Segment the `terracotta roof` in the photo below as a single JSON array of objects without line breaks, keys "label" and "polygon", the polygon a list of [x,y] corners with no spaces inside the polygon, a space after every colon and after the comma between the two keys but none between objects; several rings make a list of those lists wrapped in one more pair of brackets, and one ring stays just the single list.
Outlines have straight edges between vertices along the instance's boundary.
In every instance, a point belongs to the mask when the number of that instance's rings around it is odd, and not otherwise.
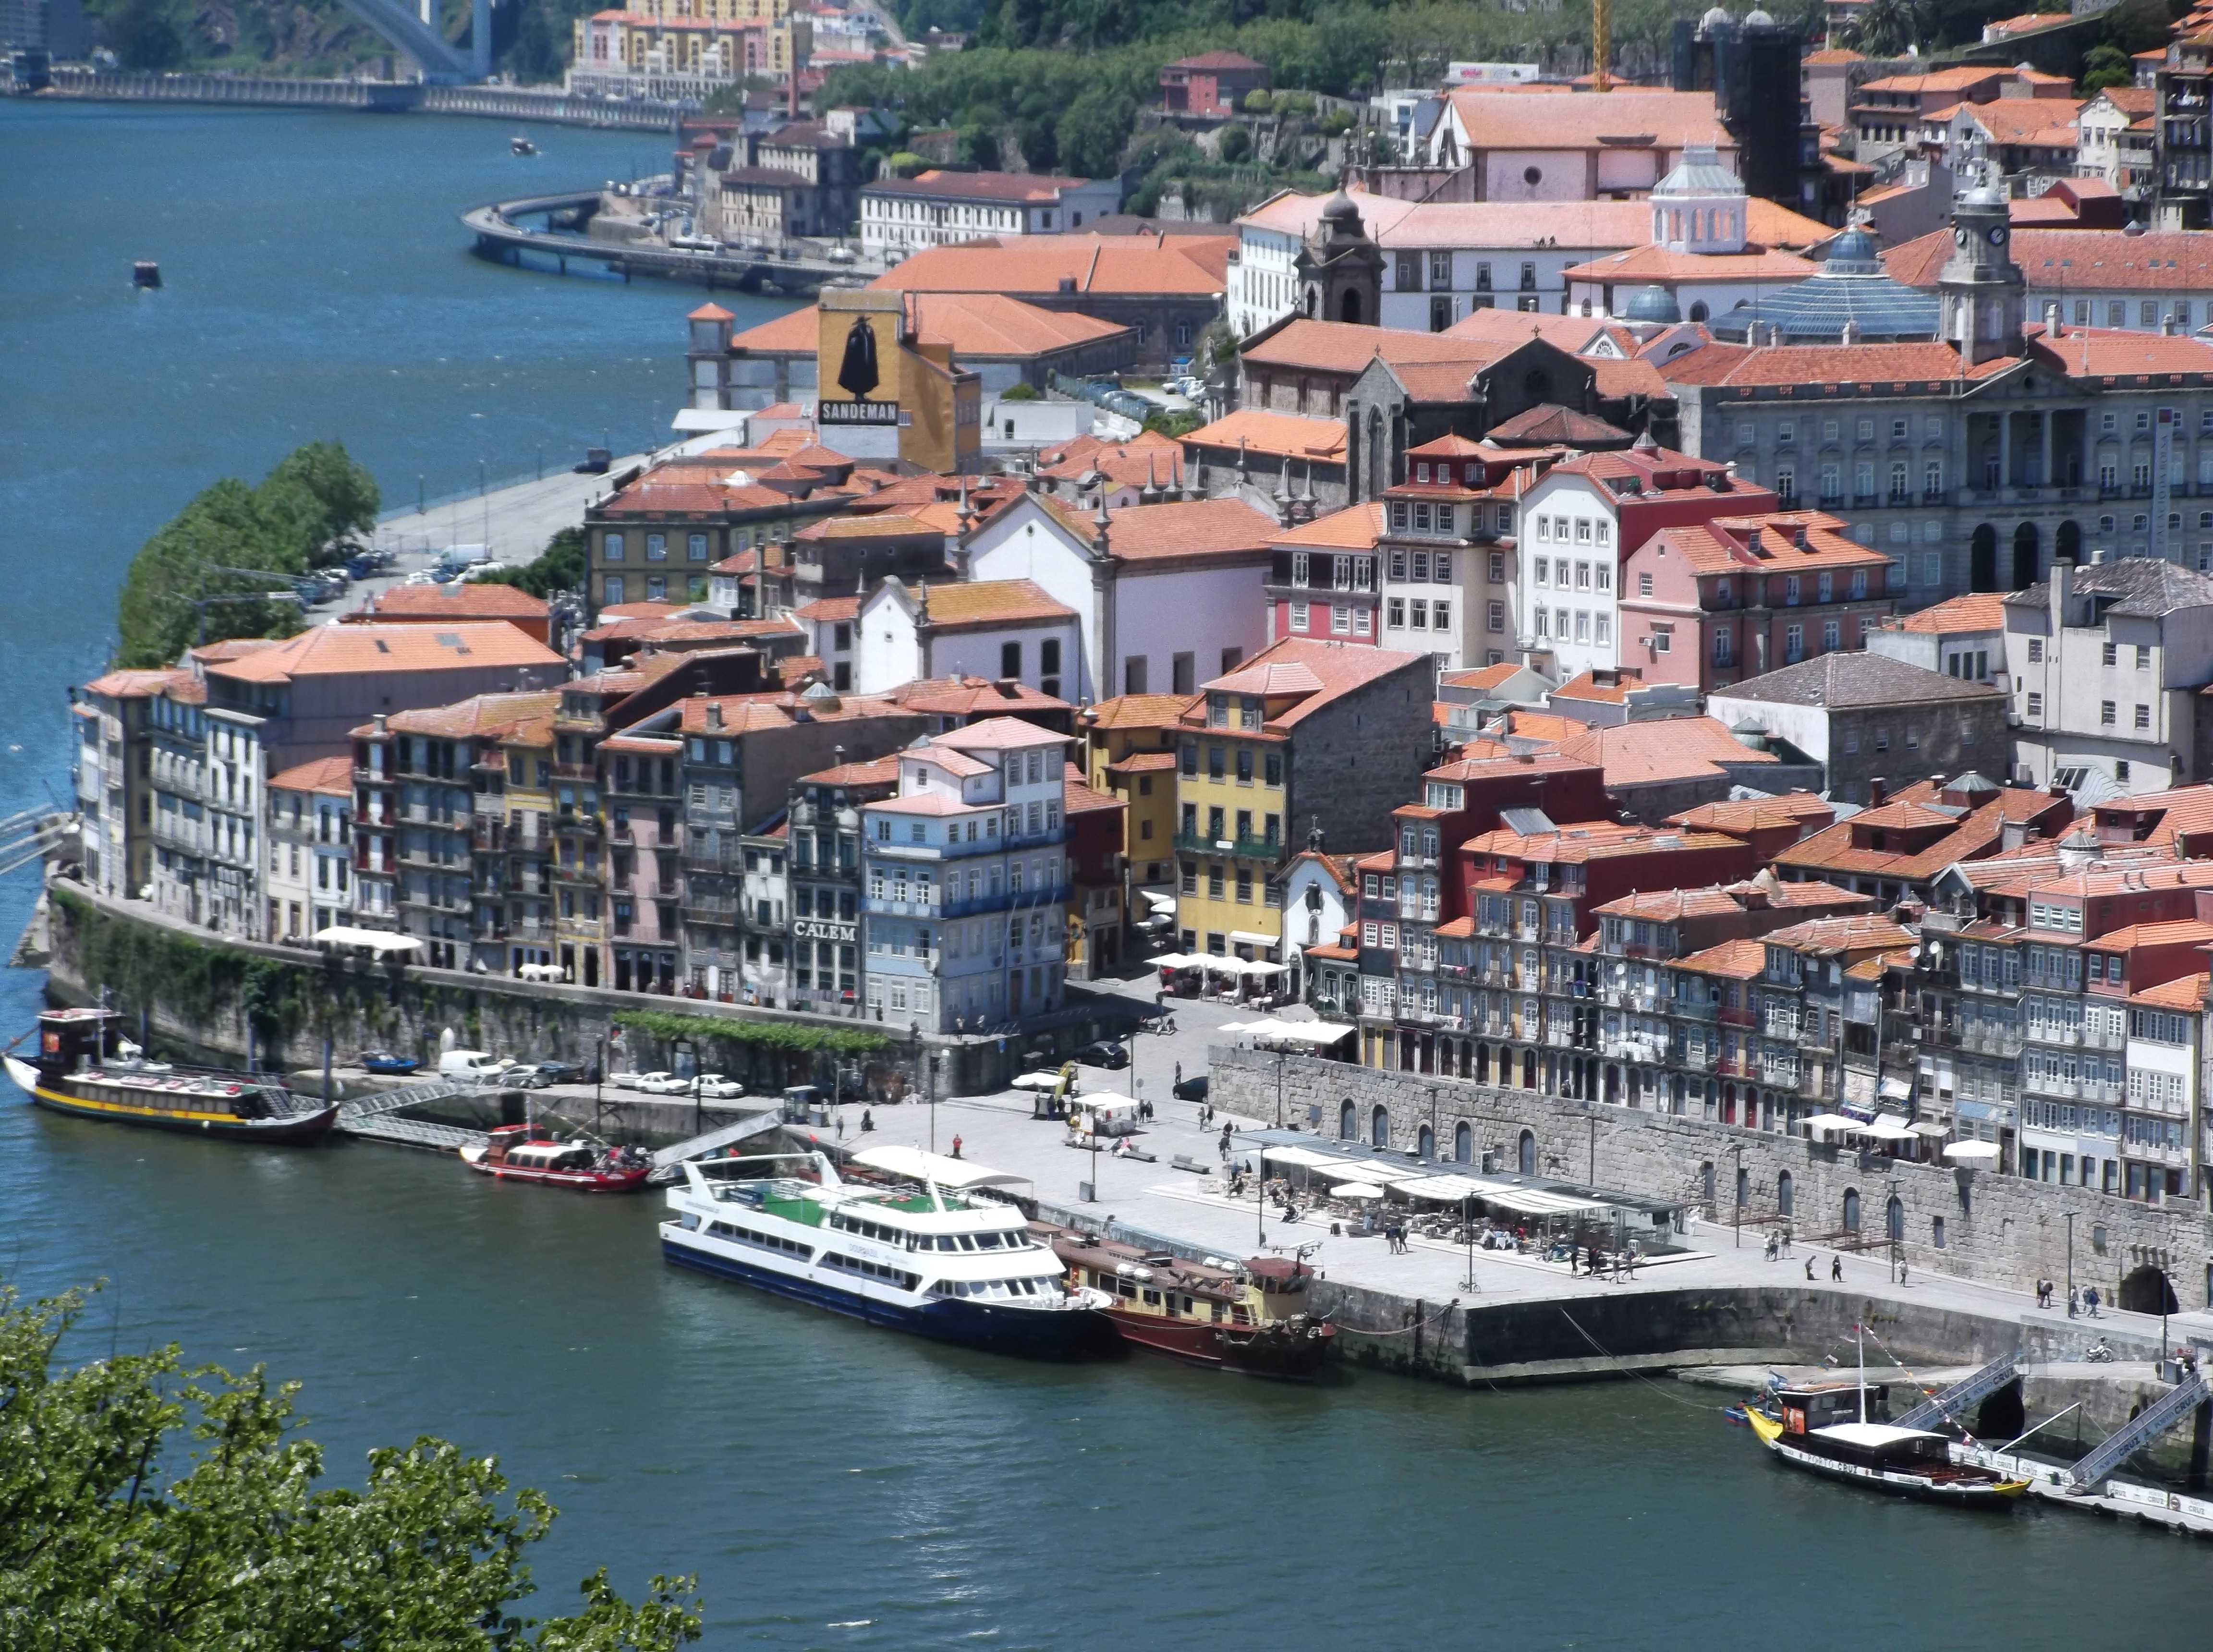
[{"label": "terracotta roof", "polygon": [[[1445,336],[1499,340],[1540,338],[1569,353],[1578,353],[1604,330],[1604,322],[1595,319],[1494,308],[1476,308],[1446,329]],[[1641,203],[1629,204],[1644,215],[1643,234],[1649,235],[1649,210]]]},{"label": "terracotta roof", "polygon": [[983,171],[953,171],[932,168],[909,178],[883,177],[864,186],[863,193],[910,195],[948,198],[1052,204],[1065,191],[1082,188],[1090,180],[1074,177]]},{"label": "terracotta roof", "polygon": [[1478,88],[1451,91],[1448,100],[1470,147],[1479,149],[1531,150],[1604,149],[1631,138],[1667,151],[1699,145],[1734,153],[1736,141],[1722,124],[1710,94],[1619,88],[1605,95],[1568,95],[1546,102],[1537,117],[1525,99],[1495,94]]},{"label": "terracotta roof", "polygon": [[961,752],[1015,749],[1065,741],[1070,737],[1043,728],[1034,722],[1008,716],[998,716],[975,721],[963,727],[936,736],[932,745]]},{"label": "terracotta roof", "polygon": [[2205,972],[2175,978],[2129,997],[2130,1004],[2149,1009],[2193,1012],[2204,1009],[2209,984],[2209,976]]},{"label": "terracotta roof", "polygon": [[186,668],[167,668],[147,669],[126,669],[110,672],[86,685],[84,692],[116,699],[143,698],[162,693],[179,684],[193,680],[193,674]]},{"label": "terracotta roof", "polygon": [[860,515],[832,516],[812,523],[792,536],[794,541],[860,541],[896,538],[938,537],[937,530],[928,523],[900,512],[885,512]]},{"label": "terracotta roof", "polygon": [[1076,294],[1213,296],[1223,291],[1228,256],[1235,245],[1235,236],[1101,236],[1067,234],[1023,237],[1008,246],[989,239],[918,252],[869,284],[877,290],[1058,295],[1063,277],[1074,280]]},{"label": "terracotta roof", "polygon": [[1818,955],[1874,949],[1881,950],[1912,946],[1917,936],[1885,915],[1866,913],[1820,917],[1771,932],[1762,938],[1763,944]]},{"label": "terracotta roof", "polygon": [[462,619],[546,619],[549,609],[546,601],[520,588],[502,583],[457,581],[447,585],[395,585],[372,597],[368,614],[386,619],[406,616]]},{"label": "terracotta roof", "polygon": [[2098,934],[2085,942],[2102,952],[2126,952],[2140,947],[2162,947],[2213,943],[2213,924],[2194,917],[2131,925]]},{"label": "terracotta roof", "polygon": [[1086,712],[1083,722],[1087,728],[1170,728],[1179,726],[1183,713],[1192,703],[1193,697],[1168,694],[1121,695],[1099,703]]},{"label": "terracotta roof", "polygon": [[1164,751],[1152,752],[1135,752],[1106,765],[1106,771],[1113,774],[1171,771],[1176,767],[1177,759],[1174,753]]},{"label": "terracotta roof", "polygon": [[479,694],[445,706],[425,708],[391,714],[387,719],[387,728],[393,732],[425,734],[455,739],[497,736],[527,718],[551,716],[559,705],[558,691]]},{"label": "terracotta roof", "polygon": [[[2213,231],[2148,229],[2128,235],[2119,229],[2075,229],[2022,228],[2013,233],[2009,249],[2031,290],[2140,290],[2150,294],[2198,291],[2213,284]],[[1953,234],[1946,229],[1903,242],[1881,254],[1887,272],[1903,283],[1932,291],[1953,247]]]},{"label": "terracotta roof", "polygon": [[1539,404],[1492,427],[1489,434],[1503,445],[1524,442],[1573,447],[1594,442],[1626,442],[1631,434],[1598,418],[1558,405]]},{"label": "terracotta roof", "polygon": [[505,621],[457,622],[449,629],[418,624],[326,625],[314,627],[271,648],[210,665],[209,674],[242,682],[281,682],[311,675],[513,668],[545,668],[556,677],[566,674],[564,659]]},{"label": "terracotta roof", "polygon": [[1772,764],[1780,760],[1771,753],[1752,750],[1737,741],[1721,722],[1710,716],[1667,719],[1594,728],[1561,743],[1563,754],[1600,765],[1607,789],[1722,774],[1719,764]]},{"label": "terracotta roof", "polygon": [[[914,325],[920,332],[948,342],[956,360],[1024,358],[1053,352],[1130,332],[1129,328],[1080,314],[1046,309],[996,291],[918,292],[913,307]],[[811,308],[791,312],[733,337],[732,346],[765,354],[799,354],[813,358],[820,343],[818,310]]]},{"label": "terracotta roof", "polygon": [[1300,316],[1244,349],[1241,357],[1246,366],[1281,366],[1357,375],[1379,356],[1395,367],[1442,363],[1461,369],[1462,380],[1527,340],[1482,339],[1314,320]]},{"label": "terracotta roof", "polygon": [[1025,578],[984,582],[949,582],[925,584],[930,623],[933,630],[953,631],[1046,621],[1072,621],[1078,617],[1074,610],[1058,601],[1034,582]]},{"label": "terracotta roof", "polygon": [[1889,381],[1928,383],[1954,380],[1960,376],[1960,358],[1949,345],[1933,342],[1847,345],[1799,344],[1758,347],[1710,343],[1661,364],[1661,374],[1670,385],[1769,386]]},{"label": "terracotta roof", "polygon": [[791,610],[794,617],[818,624],[852,621],[857,618],[861,600],[858,595],[820,598]]},{"label": "terracotta roof", "polygon": [[[1978,859],[1997,850],[2004,821],[2046,820],[2056,814],[2061,825],[2071,815],[2071,805],[2046,793],[2009,787],[1992,795],[1990,802],[1952,818],[1954,828],[1915,852],[1855,847],[1854,828],[1860,816],[1840,821],[1776,855],[1776,866],[1822,873],[1846,873],[1909,883],[1923,882],[1960,862]],[[1923,782],[1899,791],[1886,808],[1901,804],[1921,808],[1942,800],[1942,783]]]},{"label": "terracotta roof", "polygon": [[1386,527],[1384,508],[1381,503],[1372,501],[1336,511],[1279,533],[1271,542],[1278,546],[1372,550]]},{"label": "terracotta roof", "polygon": [[1863,82],[1862,92],[1913,94],[1957,92],[1976,88],[1987,81],[2013,79],[2014,70],[2003,67],[1985,64],[1942,70],[1918,75],[1907,74],[1887,76]]},{"label": "terracotta roof", "polygon": [[1737,253],[1696,253],[1675,252],[1656,245],[1644,245],[1566,268],[1562,273],[1566,278],[1612,283],[1685,281],[1713,282],[1789,282],[1814,275],[1820,266],[1790,253],[1760,249]]},{"label": "terracotta roof", "polygon": [[1250,552],[1264,556],[1280,527],[1274,520],[1239,498],[1228,497],[1123,507],[1108,510],[1107,548],[1111,556],[1126,562],[1155,562]]},{"label": "terracotta roof", "polygon": [[265,784],[270,791],[291,791],[352,797],[352,757],[344,754],[312,759],[286,770],[271,777]]},{"label": "terracotta roof", "polygon": [[[1668,823],[1687,827],[1720,831],[1737,835],[1786,826],[1804,826],[1811,822],[1825,827],[1834,820],[1835,809],[1828,801],[1815,794],[1795,791],[1780,796],[1710,802],[1668,817]],[[1783,887],[1810,887],[1789,885]]]},{"label": "terracotta roof", "polygon": [[1180,438],[1183,445],[1234,449],[1241,446],[1251,452],[1342,464],[1347,430],[1343,420],[1242,408]]},{"label": "terracotta roof", "polygon": [[1001,683],[972,676],[914,680],[890,692],[889,698],[903,709],[945,716],[972,716],[980,710],[998,714],[1014,710],[1072,711],[1069,703],[1017,682]]},{"label": "terracotta roof", "polygon": [[1228,50],[1213,50],[1180,59],[1168,64],[1168,68],[1212,70],[1226,69],[1261,70],[1265,66],[1238,52]]},{"label": "terracotta roof", "polygon": [[[1270,710],[1265,726],[1267,731],[1287,730],[1340,695],[1366,685],[1429,656],[1366,646],[1350,646],[1303,637],[1288,637],[1273,643],[1208,687],[1223,686],[1228,692],[1279,695],[1296,693],[1306,696],[1290,706]],[[1191,716],[1203,712],[1203,701],[1193,700]]]},{"label": "terracotta roof", "polygon": [[1525,668],[1517,661],[1506,661],[1487,667],[1442,674],[1439,680],[1440,686],[1460,689],[1487,690],[1500,686]]},{"label": "terracotta roof", "polygon": [[1673,966],[1690,972],[1743,979],[1756,978],[1765,971],[1766,961],[1765,942],[1753,938],[1740,938],[1722,942],[1677,960]]},{"label": "terracotta roof", "polygon": [[1565,825],[1548,832],[1524,833],[1504,827],[1468,838],[1460,847],[1472,855],[1510,857],[1528,863],[1582,863],[1633,856],[1660,855],[1694,850],[1742,848],[1738,840],[1717,834],[1660,831],[1637,825],[1600,821]]},{"label": "terracotta roof", "polygon": [[1945,634],[2003,629],[2003,592],[1967,594],[1942,601],[1893,623],[1898,630],[1917,634]]},{"label": "terracotta roof", "polygon": [[864,762],[847,763],[800,777],[798,783],[826,786],[855,788],[880,784],[896,784],[899,771],[899,754],[895,753]]}]

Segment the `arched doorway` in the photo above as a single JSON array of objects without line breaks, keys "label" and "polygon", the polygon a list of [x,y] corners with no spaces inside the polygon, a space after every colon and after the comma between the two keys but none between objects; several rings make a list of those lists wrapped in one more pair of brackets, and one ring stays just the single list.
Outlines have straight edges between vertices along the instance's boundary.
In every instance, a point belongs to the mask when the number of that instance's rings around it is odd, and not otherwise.
[{"label": "arched doorway", "polygon": [[1466,1121],[1461,1121],[1455,1126],[1454,1157],[1457,1162],[1466,1163],[1471,1162],[1472,1147],[1472,1131],[1470,1125]]},{"label": "arched doorway", "polygon": [[1701,1195],[1703,1202],[1710,1207],[1714,1204],[1716,1191],[1715,1167],[1712,1161],[1704,1161],[1701,1167]]},{"label": "arched doorway", "polygon": [[1794,1214],[1795,1186],[1792,1173],[1786,1170],[1778,1173],[1777,1188],[1778,1211],[1782,1216],[1789,1216]]},{"label": "arched doorway", "polygon": [[2020,590],[2035,583],[2039,576],[2039,534],[2034,523],[2024,522],[2017,527],[2013,543],[2012,574],[2012,589]]},{"label": "arched doorway", "polygon": [[1385,461],[1384,434],[1383,423],[1380,409],[1370,408],[1369,423],[1366,492],[1370,499],[1380,497],[1383,491],[1391,485]]},{"label": "arched doorway", "polygon": [[1997,558],[1997,529],[1986,522],[1975,527],[1971,539],[1970,564],[1970,589],[1975,592],[1990,592],[1998,589]]},{"label": "arched doorway", "polygon": [[1341,295],[1339,308],[1339,319],[1343,323],[1358,325],[1363,321],[1360,295],[1356,290],[1348,290]]},{"label": "arched doorway", "polygon": [[1537,1088],[1537,1055],[1533,1050],[1523,1052],[1521,1065],[1521,1088],[1530,1090]]},{"label": "arched doorway", "polygon": [[1356,1139],[1356,1113],[1354,1105],[1349,1099],[1342,1103],[1340,1111],[1339,1131],[1340,1139],[1350,1141]]},{"label": "arched doorway", "polygon": [[2123,1310],[2152,1314],[2179,1312],[2179,1304],[2164,1272],[2148,1263],[2131,1271],[2119,1283],[2118,1304]]},{"label": "arched doorway", "polygon": [[1424,1125],[1417,1129],[1417,1157],[1426,1161],[1434,1156],[1434,1134],[1430,1125]]},{"label": "arched doorway", "polygon": [[1856,1189],[1847,1189],[1844,1196],[1842,1227],[1845,1232],[1854,1234],[1859,1232],[1861,1217],[1861,1198]]},{"label": "arched doorway", "polygon": [[1894,1195],[1888,1199],[1886,1213],[1886,1230],[1887,1238],[1894,1241],[1902,1241],[1905,1237],[1905,1209],[1901,1199]]},{"label": "arched doorway", "polygon": [[1521,1132],[1517,1148],[1517,1164],[1520,1174],[1534,1174],[1536,1167],[1535,1144],[1533,1132],[1525,1129]]},{"label": "arched doorway", "polygon": [[1380,1103],[1372,1108],[1370,1121],[1370,1144],[1378,1148],[1388,1147],[1389,1143],[1389,1120],[1387,1108]]},{"label": "arched doorway", "polygon": [[2082,532],[2079,523],[2070,519],[2061,522],[2056,530],[2053,553],[2054,560],[2065,559],[2079,563],[2081,559]]}]

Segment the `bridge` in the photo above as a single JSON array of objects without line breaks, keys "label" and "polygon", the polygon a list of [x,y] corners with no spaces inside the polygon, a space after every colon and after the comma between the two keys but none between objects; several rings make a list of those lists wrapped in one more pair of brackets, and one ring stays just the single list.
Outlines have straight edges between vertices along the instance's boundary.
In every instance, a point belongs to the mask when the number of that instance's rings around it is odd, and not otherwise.
[{"label": "bridge", "polygon": [[524,268],[526,253],[550,259],[564,275],[571,261],[600,264],[625,280],[642,276],[707,287],[758,291],[767,286],[788,294],[813,295],[827,284],[861,284],[881,271],[876,262],[843,261],[820,255],[789,255],[770,249],[730,248],[714,253],[594,240],[530,228],[517,219],[559,214],[586,216],[599,200],[598,190],[524,198],[475,207],[460,216],[475,238],[474,253],[488,259]]},{"label": "bridge", "polygon": [[310,107],[375,113],[424,113],[474,116],[510,123],[537,122],[617,130],[673,131],[684,110],[681,105],[654,100],[606,100],[556,91],[407,81],[319,79],[203,73],[97,70],[80,66],[56,65],[51,88],[39,95],[99,101],[201,103],[263,107]]}]

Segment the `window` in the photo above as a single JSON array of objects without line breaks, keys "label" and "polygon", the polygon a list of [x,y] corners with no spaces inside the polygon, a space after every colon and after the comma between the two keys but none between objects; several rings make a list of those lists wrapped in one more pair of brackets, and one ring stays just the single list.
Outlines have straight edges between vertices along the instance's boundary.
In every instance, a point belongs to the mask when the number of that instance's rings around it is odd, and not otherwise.
[{"label": "window", "polygon": [[708,534],[695,533],[687,536],[687,559],[693,562],[705,562],[708,558]]},{"label": "window", "polygon": [[661,533],[648,533],[645,537],[645,554],[647,561],[665,561],[667,558],[667,534]]},{"label": "window", "polygon": [[2113,727],[2117,725],[2117,712],[2116,703],[2110,700],[2101,702],[2100,721],[2102,727]]},{"label": "window", "polygon": [[603,536],[603,556],[605,560],[611,563],[623,561],[625,557],[625,536],[619,533],[608,533]]},{"label": "window", "polygon": [[2044,710],[2042,693],[2032,692],[2027,695],[2027,716],[2032,719],[2042,719]]},{"label": "window", "polygon": [[2044,643],[2042,638],[2031,638],[2028,643],[2028,650],[2027,658],[2031,663],[2041,662],[2044,658]]},{"label": "window", "polygon": [[1505,604],[1502,601],[1492,601],[1487,604],[1486,615],[1486,628],[1488,631],[1496,634],[1502,634],[1505,629]]},{"label": "window", "polygon": [[2150,707],[2144,704],[2137,704],[2134,708],[2134,728],[2138,731],[2148,731],[2150,728]]},{"label": "window", "polygon": [[2136,646],[2135,655],[2136,668],[2139,670],[2147,670],[2151,667],[2152,651],[2150,646],[2139,644]]}]

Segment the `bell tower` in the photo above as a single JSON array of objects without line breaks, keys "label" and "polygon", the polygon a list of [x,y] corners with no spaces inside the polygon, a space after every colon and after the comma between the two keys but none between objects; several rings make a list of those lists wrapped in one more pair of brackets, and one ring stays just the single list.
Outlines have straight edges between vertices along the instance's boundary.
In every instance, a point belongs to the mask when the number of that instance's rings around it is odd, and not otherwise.
[{"label": "bell tower", "polygon": [[2004,188],[1992,180],[1986,167],[1979,180],[1954,197],[1954,250],[1937,278],[1943,338],[1957,347],[1964,362],[1971,365],[2023,352],[2022,328],[2026,314],[2026,283],[2022,271],[2011,259],[2009,205]]},{"label": "bell tower", "polygon": [[1315,235],[1308,238],[1292,262],[1302,314],[1313,319],[1372,326],[1379,324],[1384,256],[1367,232],[1356,205],[1341,186],[1323,204]]}]

